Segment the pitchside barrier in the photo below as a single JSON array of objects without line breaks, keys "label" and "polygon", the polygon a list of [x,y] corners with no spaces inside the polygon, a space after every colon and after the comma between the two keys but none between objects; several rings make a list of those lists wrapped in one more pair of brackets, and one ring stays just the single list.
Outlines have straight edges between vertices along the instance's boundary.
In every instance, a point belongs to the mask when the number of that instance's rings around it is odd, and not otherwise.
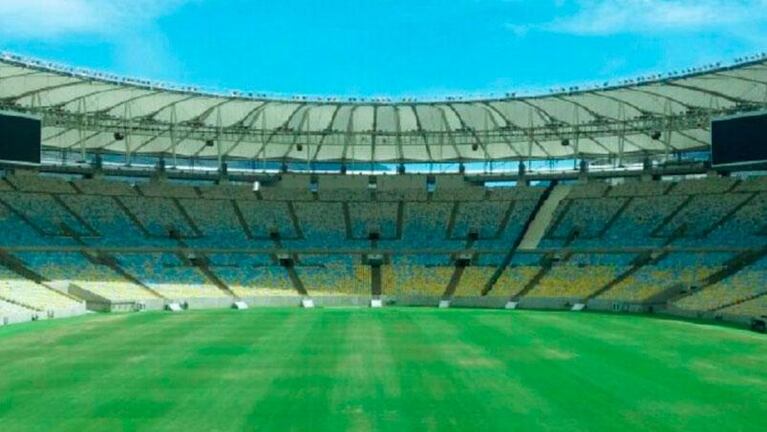
[{"label": "pitchside barrier", "polygon": [[[85,314],[88,310],[122,312],[133,312],[145,310],[166,310],[170,303],[178,305],[181,310],[194,309],[232,309],[237,301],[242,301],[248,308],[269,307],[302,307],[304,301],[310,300],[315,307],[373,307],[373,300],[380,301],[380,306],[425,307],[439,307],[441,301],[446,300],[438,296],[341,296],[301,297],[297,296],[255,296],[238,299],[218,297],[214,298],[164,299],[151,299],[129,302],[87,302],[87,310],[85,303],[71,308],[40,312],[30,311],[29,313],[0,315],[0,326],[38,320],[64,318]],[[725,314],[718,312],[702,312],[683,310],[673,306],[659,305],[652,306],[595,299],[586,303],[586,310],[628,313],[649,313],[686,318],[725,321],[748,327],[753,325],[754,318],[764,318]],[[514,301],[506,297],[452,297],[447,304],[452,308],[519,309],[554,310],[571,310],[575,304],[584,304],[581,299],[543,298],[524,298]]]},{"label": "pitchside barrier", "polygon": [[48,310],[43,312],[31,311],[22,313],[4,314],[0,315],[0,326],[4,325],[8,325],[40,320],[68,318],[82,315],[88,312],[84,304],[68,308]]}]

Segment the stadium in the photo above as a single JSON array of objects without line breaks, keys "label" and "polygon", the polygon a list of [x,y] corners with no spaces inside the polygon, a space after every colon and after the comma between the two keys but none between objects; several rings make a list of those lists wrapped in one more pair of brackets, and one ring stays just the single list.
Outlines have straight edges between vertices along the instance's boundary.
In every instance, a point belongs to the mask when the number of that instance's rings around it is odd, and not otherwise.
[{"label": "stadium", "polygon": [[767,410],[764,331],[767,318],[767,115],[767,57],[760,55],[673,74],[647,76],[613,84],[555,89],[547,94],[485,98],[404,99],[277,97],[241,92],[215,93],[97,73],[4,53],[0,59],[0,130],[3,140],[0,192],[0,425],[3,430],[513,430],[759,430]]}]

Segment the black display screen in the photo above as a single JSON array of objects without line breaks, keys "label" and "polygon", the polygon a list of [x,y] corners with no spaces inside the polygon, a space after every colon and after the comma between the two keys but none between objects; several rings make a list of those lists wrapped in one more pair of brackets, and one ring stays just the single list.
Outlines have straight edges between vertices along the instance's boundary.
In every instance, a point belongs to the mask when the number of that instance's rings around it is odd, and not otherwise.
[{"label": "black display screen", "polygon": [[744,168],[751,164],[762,164],[767,162],[767,113],[763,114],[738,117],[713,121],[711,130],[712,136],[712,165],[717,166],[737,166],[742,165]]},{"label": "black display screen", "polygon": [[19,115],[15,115],[7,113],[0,113],[0,160],[5,161],[35,164],[41,163],[41,120]]}]

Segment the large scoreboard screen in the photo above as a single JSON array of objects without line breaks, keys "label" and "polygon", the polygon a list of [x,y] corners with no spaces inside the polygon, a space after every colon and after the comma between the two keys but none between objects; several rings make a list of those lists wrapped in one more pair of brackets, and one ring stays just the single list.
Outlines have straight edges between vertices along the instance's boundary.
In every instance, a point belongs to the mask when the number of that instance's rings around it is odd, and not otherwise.
[{"label": "large scoreboard screen", "polygon": [[746,115],[725,118],[712,121],[711,133],[712,137],[712,165],[716,167],[739,167],[748,168],[753,165],[762,165],[767,163],[767,112],[758,114]]},{"label": "large scoreboard screen", "polygon": [[7,162],[27,164],[40,164],[41,160],[41,140],[42,142],[41,122],[38,118],[23,115],[4,112],[0,112],[0,161]]}]

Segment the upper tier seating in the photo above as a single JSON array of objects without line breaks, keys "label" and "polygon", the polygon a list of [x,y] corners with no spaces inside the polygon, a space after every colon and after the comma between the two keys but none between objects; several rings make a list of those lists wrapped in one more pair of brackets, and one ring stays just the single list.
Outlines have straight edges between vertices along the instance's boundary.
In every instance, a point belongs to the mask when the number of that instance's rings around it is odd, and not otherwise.
[{"label": "upper tier seating", "polygon": [[325,249],[337,249],[350,246],[345,242],[346,236],[346,228],[342,204],[334,202],[299,202],[295,204],[295,211],[305,240],[301,241],[296,241],[290,244],[296,247],[318,248]]},{"label": "upper tier seating", "polygon": [[555,213],[546,238],[542,242],[543,247],[554,247],[562,244],[565,239],[572,233],[577,231],[577,238],[592,238],[599,237],[603,231],[607,228],[607,224],[626,202],[626,198],[588,198],[573,200],[568,198],[561,202]]},{"label": "upper tier seating", "polygon": [[191,245],[202,247],[247,247],[253,244],[248,239],[238,216],[233,202],[220,200],[182,199],[178,201],[201,232],[203,238],[187,240]]},{"label": "upper tier seating", "polygon": [[397,223],[399,208],[399,204],[394,202],[355,202],[348,206],[349,216],[351,224],[352,238],[357,239],[368,239],[371,233],[377,233],[381,239],[397,239]]},{"label": "upper tier seating", "polygon": [[724,193],[730,190],[735,186],[737,179],[729,177],[710,177],[708,178],[687,180],[678,182],[669,190],[669,194],[689,195],[708,194],[715,194]]},{"label": "upper tier seating", "polygon": [[660,195],[658,196],[639,196],[631,199],[625,208],[609,227],[600,241],[602,245],[611,247],[648,246],[661,246],[667,239],[657,236],[653,236],[654,231],[662,225],[663,221],[672,216],[676,210],[685,203],[685,196],[674,196]]},{"label": "upper tier seating", "polygon": [[124,197],[119,198],[127,209],[151,236],[164,238],[168,238],[170,232],[175,231],[180,235],[186,237],[194,237],[196,233],[177,205],[172,199],[156,197]]},{"label": "upper tier seating", "polygon": [[22,192],[38,192],[62,194],[72,194],[77,193],[77,189],[73,188],[71,183],[67,181],[62,177],[58,176],[39,175],[30,174],[9,175],[5,180],[16,189]]},{"label": "upper tier seating", "polygon": [[71,183],[83,194],[90,195],[119,196],[136,196],[138,193],[134,187],[126,181],[118,179],[113,180],[91,179],[86,180],[75,180]]},{"label": "upper tier seating", "polygon": [[732,194],[713,194],[693,196],[686,206],[673,217],[658,233],[663,236],[670,236],[674,231],[684,228],[683,237],[698,237],[706,233],[731,212],[732,212],[750,196],[743,194]]},{"label": "upper tier seating", "polygon": [[767,221],[765,217],[767,214],[767,192],[761,192],[754,196],[708,235],[706,242],[724,245],[739,246],[762,246],[767,245]]},{"label": "upper tier seating", "polygon": [[81,235],[89,235],[93,233],[85,226],[71,213],[49,194],[37,193],[3,192],[2,199],[9,206],[26,217],[29,222],[46,235],[55,236],[63,236],[67,235],[68,231],[77,233]]},{"label": "upper tier seating", "polygon": [[239,201],[237,204],[253,236],[259,239],[269,239],[272,233],[277,233],[281,239],[290,239],[299,237],[291,217],[292,205],[287,202],[255,201]]},{"label": "upper tier seating", "polygon": [[94,229],[98,232],[98,237],[84,238],[85,243],[102,246],[145,246],[171,244],[173,243],[168,239],[152,238],[146,236],[142,230],[142,226],[132,220],[127,213],[123,211],[118,200],[111,196],[87,195],[71,195],[63,198],[67,205],[76,212]]},{"label": "upper tier seating", "polygon": [[403,228],[402,239],[398,243],[407,248],[420,249],[427,249],[454,248],[458,245],[464,244],[466,242],[447,240],[450,215],[453,209],[452,204],[431,202],[433,203],[407,202],[404,205],[404,218],[405,224]]}]

